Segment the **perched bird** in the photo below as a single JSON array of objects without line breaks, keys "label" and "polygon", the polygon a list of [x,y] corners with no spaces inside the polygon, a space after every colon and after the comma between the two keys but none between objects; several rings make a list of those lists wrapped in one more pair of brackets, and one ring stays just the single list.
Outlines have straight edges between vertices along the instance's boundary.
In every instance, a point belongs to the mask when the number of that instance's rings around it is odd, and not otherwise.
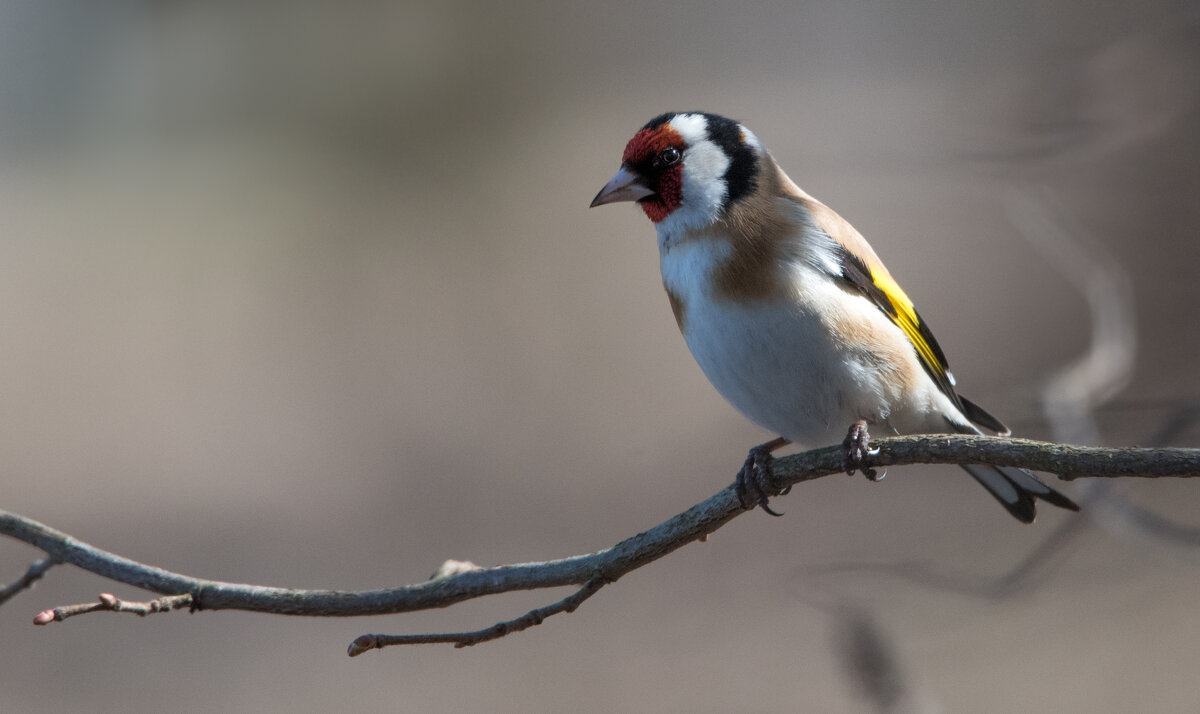
[{"label": "perched bird", "polygon": [[[930,330],[864,238],[841,216],[800,189],[783,171],[751,131],[734,121],[707,112],[666,113],[651,120],[627,142],[619,171],[598,193],[590,206],[635,201],[656,227],[663,281],[675,318],[691,352],[715,388],[749,419],[781,436],[751,449],[737,480],[738,495],[749,509],[757,504],[769,513],[768,494],[774,491],[771,452],[793,441],[809,448],[837,443],[845,434],[846,470],[875,474],[867,465],[869,428],[889,434],[1011,432],[996,418],[958,394],[946,358]],[[1033,522],[1036,498],[1072,511],[1079,507],[1024,469],[971,465],[963,467],[1021,522]]]}]

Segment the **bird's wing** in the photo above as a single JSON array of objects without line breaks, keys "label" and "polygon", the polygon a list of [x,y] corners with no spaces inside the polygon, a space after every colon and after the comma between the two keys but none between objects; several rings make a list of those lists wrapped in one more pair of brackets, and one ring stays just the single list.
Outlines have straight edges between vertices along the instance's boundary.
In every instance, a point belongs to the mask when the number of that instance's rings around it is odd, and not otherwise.
[{"label": "bird's wing", "polygon": [[836,244],[835,254],[840,270],[839,277],[871,301],[888,316],[891,321],[899,327],[908,339],[926,371],[946,396],[965,414],[966,409],[954,388],[955,382],[944,354],[926,322],[921,319],[912,302],[892,277],[879,264],[871,266],[864,257],[850,250],[832,235]]},{"label": "bird's wing", "polygon": [[982,417],[979,423],[990,429],[1000,422],[972,403],[969,408],[954,390],[954,379],[945,356],[927,324],[920,318],[911,300],[892,277],[868,243],[852,225],[835,212],[803,191],[780,170],[780,193],[803,208],[806,220],[815,231],[830,239],[822,252],[821,267],[875,304],[908,338],[925,370],[945,395],[969,418],[976,412]]},{"label": "bird's wing", "polygon": [[[879,307],[903,332],[913,346],[924,368],[940,389],[970,422],[1002,435],[1009,435],[1012,431],[998,419],[973,402],[956,393],[954,379],[945,356],[928,325],[917,312],[912,302],[871,251],[866,257],[852,250],[833,234],[829,234],[834,244],[834,256],[840,269],[839,277],[848,283]],[[855,233],[865,246],[865,241]],[[873,264],[867,261],[874,257]]]}]

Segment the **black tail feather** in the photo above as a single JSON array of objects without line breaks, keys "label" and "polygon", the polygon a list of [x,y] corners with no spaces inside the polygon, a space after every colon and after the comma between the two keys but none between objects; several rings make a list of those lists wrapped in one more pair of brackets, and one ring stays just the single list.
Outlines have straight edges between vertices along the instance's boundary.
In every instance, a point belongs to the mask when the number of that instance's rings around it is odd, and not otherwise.
[{"label": "black tail feather", "polygon": [[1025,523],[1032,523],[1036,516],[1036,499],[1042,500],[1052,505],[1072,511],[1080,511],[1079,506],[1070,499],[1048,486],[1027,470],[1011,467],[1000,467],[980,465],[963,465],[964,470],[969,473],[982,485],[1016,518]]},{"label": "black tail feather", "polygon": [[964,416],[971,422],[1002,436],[1007,436],[1011,434],[1011,430],[997,418],[978,405],[964,397],[958,394]]}]

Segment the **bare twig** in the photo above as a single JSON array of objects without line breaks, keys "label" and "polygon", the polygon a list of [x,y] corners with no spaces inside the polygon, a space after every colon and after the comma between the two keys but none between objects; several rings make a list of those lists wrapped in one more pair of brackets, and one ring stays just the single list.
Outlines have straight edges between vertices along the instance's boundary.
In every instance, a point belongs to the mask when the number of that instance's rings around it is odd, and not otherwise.
[{"label": "bare twig", "polygon": [[124,601],[109,593],[101,593],[97,602],[63,606],[43,611],[33,618],[33,625],[44,625],[86,613],[102,611],[115,612],[127,612],[143,617],[149,614],[191,607],[193,597],[189,594],[171,595],[144,602]]},{"label": "bare twig", "polygon": [[[586,584],[596,579],[607,583],[706,536],[743,512],[732,484],[707,500],[646,531],[599,552],[550,561],[470,569],[412,585],[367,591],[297,590],[205,580],[149,566],[91,546],[54,529],[18,515],[0,511],[0,533],[32,545],[46,552],[53,561],[75,565],[105,578],[166,595],[188,595],[191,610],[233,609],[291,615],[340,617],[386,614],[446,607],[473,598],[506,592]],[[966,435],[925,435],[886,438],[872,442],[879,452],[870,458],[871,465],[881,467],[920,463],[975,463],[1024,467],[1055,473],[1066,480],[1082,477],[1125,477],[1200,476],[1200,449],[1113,449],[1068,446],[1028,440]],[[780,491],[793,484],[842,472],[842,447],[833,446],[780,458],[775,463],[776,482]],[[106,609],[90,605],[80,612]]]},{"label": "bare twig", "polygon": [[545,618],[563,612],[570,613],[604,586],[605,582],[600,578],[593,578],[572,594],[551,605],[535,609],[518,618],[498,623],[488,628],[470,632],[439,634],[397,635],[365,634],[355,639],[348,648],[349,656],[354,657],[370,650],[395,645],[449,643],[458,648],[466,647],[492,640],[542,624]]},{"label": "bare twig", "polygon": [[40,580],[44,575],[55,563],[50,557],[33,563],[19,579],[0,590],[0,606],[21,591],[32,588],[36,581]]}]

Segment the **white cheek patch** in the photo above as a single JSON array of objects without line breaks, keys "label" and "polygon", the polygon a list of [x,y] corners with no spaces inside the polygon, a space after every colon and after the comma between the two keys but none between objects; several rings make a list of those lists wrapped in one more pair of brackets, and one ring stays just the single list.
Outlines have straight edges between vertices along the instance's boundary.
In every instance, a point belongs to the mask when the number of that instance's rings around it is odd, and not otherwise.
[{"label": "white cheek patch", "polygon": [[689,147],[684,156],[683,171],[683,202],[685,206],[693,206],[714,217],[721,207],[727,194],[725,175],[730,163],[729,157],[717,146],[710,141],[704,140]]},{"label": "white cheek patch", "polygon": [[686,114],[675,117],[670,124],[680,135],[688,145],[683,157],[682,186],[682,205],[666,218],[660,228],[673,232],[699,228],[710,224],[717,219],[726,197],[728,188],[724,177],[730,163],[730,157],[707,137],[707,121],[703,115]]}]

